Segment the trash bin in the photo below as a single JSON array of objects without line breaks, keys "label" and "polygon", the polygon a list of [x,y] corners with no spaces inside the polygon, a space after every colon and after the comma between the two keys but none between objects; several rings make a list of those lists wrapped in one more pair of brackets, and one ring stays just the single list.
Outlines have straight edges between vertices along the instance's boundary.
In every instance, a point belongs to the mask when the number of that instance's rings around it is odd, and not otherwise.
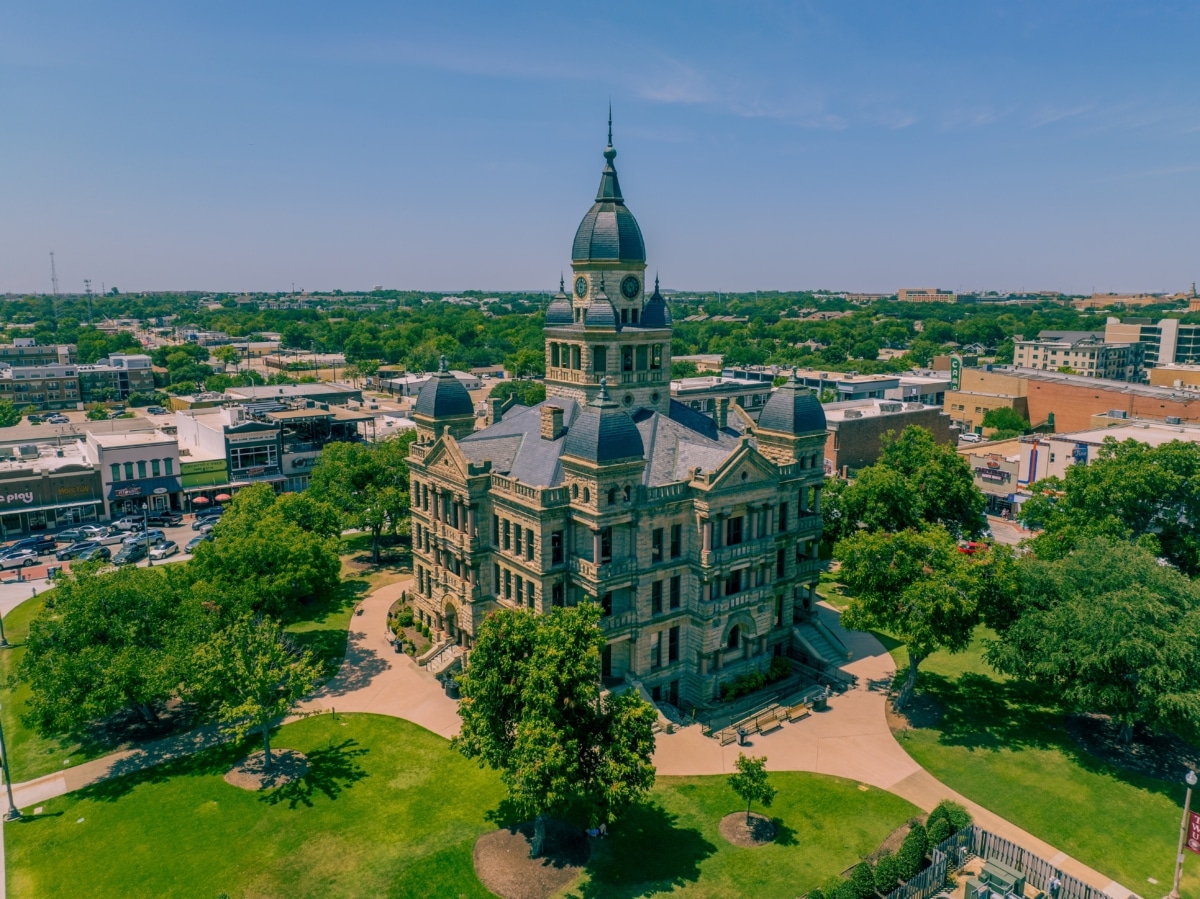
[{"label": "trash bin", "polygon": [[448,697],[452,699],[459,699],[459,686],[457,681],[453,679],[447,679],[445,682],[445,691]]},{"label": "trash bin", "polygon": [[812,707],[814,711],[825,711],[828,707],[828,702],[825,694],[821,694],[813,700]]},{"label": "trash bin", "polygon": [[749,731],[745,728],[739,728],[738,732],[738,742],[739,746],[747,746],[747,738]]},{"label": "trash bin", "polygon": [[48,566],[46,575],[47,579],[52,579],[61,572],[62,568],[61,566]]}]

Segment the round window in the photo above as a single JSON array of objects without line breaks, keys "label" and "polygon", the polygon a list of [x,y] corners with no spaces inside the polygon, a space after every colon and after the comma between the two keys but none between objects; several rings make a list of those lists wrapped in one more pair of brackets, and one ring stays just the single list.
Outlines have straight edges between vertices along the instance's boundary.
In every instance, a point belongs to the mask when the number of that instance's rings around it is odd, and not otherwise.
[{"label": "round window", "polygon": [[634,399],[632,394],[626,394],[623,398],[623,404],[626,406],[631,406]]},{"label": "round window", "polygon": [[657,392],[652,393],[650,398],[653,403],[657,403],[660,399],[660,394]]}]

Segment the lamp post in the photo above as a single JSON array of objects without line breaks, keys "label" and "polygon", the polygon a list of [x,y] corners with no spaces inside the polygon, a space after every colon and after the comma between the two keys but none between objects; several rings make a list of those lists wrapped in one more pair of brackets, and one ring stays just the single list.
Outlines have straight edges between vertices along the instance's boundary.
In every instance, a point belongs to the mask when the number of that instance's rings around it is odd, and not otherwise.
[{"label": "lamp post", "polygon": [[1184,858],[1184,851],[1188,829],[1190,813],[1190,803],[1192,795],[1192,790],[1198,781],[1195,771],[1189,770],[1185,776],[1187,787],[1183,814],[1172,890],[1166,899],[1180,899],[1179,888]]},{"label": "lamp post", "polygon": [[22,816],[14,801],[12,791],[8,757],[3,735],[2,724],[0,722],[0,764],[2,764],[3,773],[7,796],[8,810],[5,814],[4,819],[10,821],[19,820]]},{"label": "lamp post", "polygon": [[147,567],[152,567],[152,561],[150,558],[150,544],[148,524],[148,503],[144,501],[141,505],[144,517],[144,527],[143,532],[147,556]]}]

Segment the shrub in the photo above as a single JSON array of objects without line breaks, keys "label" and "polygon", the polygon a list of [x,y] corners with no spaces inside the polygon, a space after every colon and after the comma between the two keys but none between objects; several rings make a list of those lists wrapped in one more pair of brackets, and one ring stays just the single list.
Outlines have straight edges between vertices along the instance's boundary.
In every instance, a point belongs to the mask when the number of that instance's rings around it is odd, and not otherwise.
[{"label": "shrub", "polygon": [[849,880],[843,880],[837,891],[834,895],[836,899],[859,899],[856,888],[853,882]]},{"label": "shrub", "polygon": [[836,899],[841,888],[842,884],[846,882],[841,876],[836,874],[830,876],[822,885],[820,889],[826,899]]},{"label": "shrub", "polygon": [[812,890],[807,893],[807,899],[825,899],[824,895],[819,887]]},{"label": "shrub", "polygon": [[854,899],[867,899],[875,894],[874,875],[870,863],[862,862],[853,869],[849,882],[854,892]]},{"label": "shrub", "polygon": [[951,800],[942,800],[929,815],[928,821],[932,821],[938,818],[945,818],[948,822],[953,833],[971,826],[973,822],[971,814],[960,804]]},{"label": "shrub", "polygon": [[877,861],[874,871],[874,882],[876,890],[880,893],[885,895],[893,890],[897,886],[899,878],[897,859],[889,852],[882,855]]},{"label": "shrub", "polygon": [[927,834],[924,826],[918,822],[913,824],[903,843],[897,857],[899,880],[908,881],[920,871],[927,848]]},{"label": "shrub", "polygon": [[782,656],[776,656],[772,660],[768,669],[767,676],[767,683],[773,683],[782,680],[788,677],[792,674],[792,666],[786,657]]},{"label": "shrub", "polygon": [[935,818],[931,817],[928,822],[927,830],[928,838],[930,845],[935,846],[939,844],[950,836],[953,832],[950,822],[944,817],[939,817]]},{"label": "shrub", "polygon": [[790,663],[785,657],[773,657],[767,672],[754,671],[739,676],[721,685],[720,692],[722,701],[729,701],[756,691],[771,683],[784,679],[792,674],[792,668]]},{"label": "shrub", "polygon": [[397,620],[400,627],[412,627],[414,623],[414,617],[413,610],[408,607],[404,607],[399,612]]}]

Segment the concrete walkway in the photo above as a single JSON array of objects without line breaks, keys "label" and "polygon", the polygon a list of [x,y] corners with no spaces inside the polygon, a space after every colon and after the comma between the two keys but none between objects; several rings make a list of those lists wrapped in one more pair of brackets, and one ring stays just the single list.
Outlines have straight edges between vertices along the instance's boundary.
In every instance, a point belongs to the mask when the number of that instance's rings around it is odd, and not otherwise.
[{"label": "concrete walkway", "polygon": [[[964,804],[982,827],[1017,843],[1116,899],[1130,899],[1131,891],[953,791],[916,764],[894,738],[887,723],[886,701],[895,666],[890,655],[873,635],[843,630],[837,611],[822,603],[818,614],[852,652],[853,660],[843,668],[858,677],[858,688],[830,699],[830,709],[750,740],[752,754],[769,756],[769,769],[807,771],[839,776],[895,793],[927,812],[946,797]],[[337,675],[301,706],[302,713],[365,712],[407,719],[448,739],[459,731],[457,703],[446,697],[438,681],[406,654],[396,654],[387,640],[386,611],[413,582],[408,579],[378,589],[363,600],[350,624],[345,662]],[[88,762],[48,776],[13,786],[17,806],[24,808],[111,777],[136,771],[215,745],[224,737],[210,727]],[[709,775],[730,772],[740,750],[737,745],[722,747],[696,725],[658,736],[654,762],[661,775]]]}]

